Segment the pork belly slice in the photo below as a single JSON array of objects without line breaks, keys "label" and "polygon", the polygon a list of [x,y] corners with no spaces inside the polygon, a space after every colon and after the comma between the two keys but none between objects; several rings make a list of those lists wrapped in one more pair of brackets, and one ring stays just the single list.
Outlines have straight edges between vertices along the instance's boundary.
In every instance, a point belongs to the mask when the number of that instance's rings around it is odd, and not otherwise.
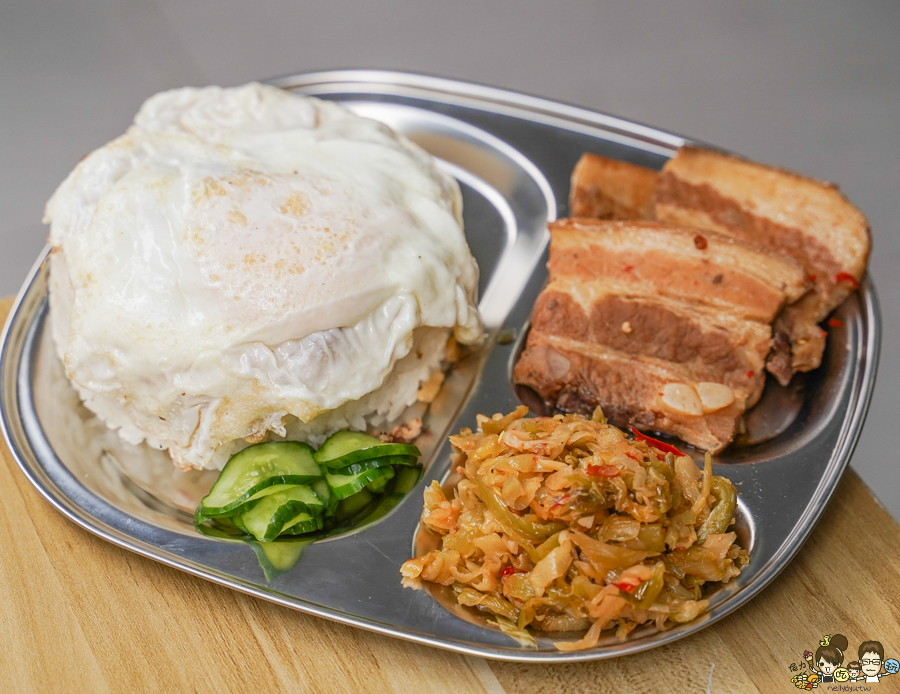
[{"label": "pork belly slice", "polygon": [[553,336],[531,329],[525,350],[514,368],[514,382],[532,388],[547,404],[564,411],[589,415],[599,405],[612,423],[620,426],[633,425],[639,428],[670,433],[699,448],[717,453],[731,442],[746,404],[737,393],[719,383],[695,381],[678,365],[648,358],[624,354],[604,346]]},{"label": "pork belly slice", "polygon": [[606,219],[653,219],[653,199],[658,177],[658,172],[644,167],[586,152],[574,168],[571,178],[570,201],[570,216]]},{"label": "pork belly slice", "polygon": [[714,230],[754,244],[773,255],[792,259],[804,268],[813,284],[812,295],[789,307],[776,323],[775,330],[784,334],[790,342],[790,364],[787,370],[784,350],[774,352],[769,369],[785,384],[794,371],[809,371],[819,366],[826,336],[817,326],[857,285],[864,275],[870,246],[868,224],[863,214],[843,196],[835,185],[701,148],[683,147],[664,167],[658,181],[653,213],[657,220]]},{"label": "pork belly slice", "polygon": [[784,304],[794,301],[806,292],[808,286],[802,269],[789,260],[772,257],[738,240],[709,232],[646,221],[609,221],[586,219],[562,219],[550,224],[551,235],[549,268],[551,281],[563,277],[586,282],[601,277],[621,287],[624,294],[649,296],[654,295],[689,302],[723,311],[733,317],[771,323]]},{"label": "pork belly slice", "polygon": [[531,388],[549,405],[565,411],[588,413],[599,404],[614,422],[667,432],[701,448],[718,452],[731,441],[745,409],[757,401],[763,389],[765,361],[771,346],[771,322],[786,303],[797,299],[808,290],[804,270],[789,260],[774,258],[743,242],[717,233],[646,221],[616,221],[564,219],[551,224],[550,280],[535,303],[527,345],[514,369],[514,382]]},{"label": "pork belly slice", "polygon": [[771,329],[768,324],[734,317],[726,313],[664,297],[626,295],[620,288],[601,277],[589,282],[562,278],[552,281],[538,297],[531,316],[531,329],[536,332],[585,343],[597,344],[629,356],[641,356],[678,365],[685,375],[698,382],[716,382],[730,386],[749,407],[758,400],[764,386],[765,360],[771,346]]}]

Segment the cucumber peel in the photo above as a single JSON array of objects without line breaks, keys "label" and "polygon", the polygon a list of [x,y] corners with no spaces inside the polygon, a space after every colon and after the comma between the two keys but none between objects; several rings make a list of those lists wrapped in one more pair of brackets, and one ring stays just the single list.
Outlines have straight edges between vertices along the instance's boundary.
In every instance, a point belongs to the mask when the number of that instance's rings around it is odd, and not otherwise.
[{"label": "cucumber peel", "polygon": [[418,463],[419,449],[411,444],[386,443],[365,433],[342,431],[331,436],[317,452],[305,443],[284,441],[255,444],[232,456],[209,492],[195,511],[195,526],[202,535],[222,540],[245,542],[253,547],[268,580],[291,568],[306,545],[318,539],[368,524],[390,511],[418,482],[422,469]]},{"label": "cucumber peel", "polygon": [[364,433],[348,431],[338,431],[325,441],[320,449],[314,453],[314,458],[317,463],[324,468],[342,468],[348,465],[366,460],[392,455],[409,455],[417,457],[422,455],[416,446],[410,444],[386,443],[377,438]]},{"label": "cucumber peel", "polygon": [[340,500],[342,500],[360,491],[368,484],[383,477],[393,476],[393,469],[389,466],[384,466],[364,470],[358,473],[345,475],[326,473],[325,478],[335,496]]},{"label": "cucumber peel", "polygon": [[298,442],[268,442],[250,446],[231,457],[207,496],[202,499],[201,504],[204,516],[209,517],[227,515],[250,500],[273,493],[267,490],[273,486],[288,485],[299,485],[322,477],[322,473],[313,457],[313,449],[306,444]]},{"label": "cucumber peel", "polygon": [[302,514],[307,516],[307,519],[320,515],[326,506],[309,485],[298,485],[288,489],[263,497],[250,509],[240,514],[240,522],[250,534],[260,541],[270,541],[275,539],[286,525]]}]

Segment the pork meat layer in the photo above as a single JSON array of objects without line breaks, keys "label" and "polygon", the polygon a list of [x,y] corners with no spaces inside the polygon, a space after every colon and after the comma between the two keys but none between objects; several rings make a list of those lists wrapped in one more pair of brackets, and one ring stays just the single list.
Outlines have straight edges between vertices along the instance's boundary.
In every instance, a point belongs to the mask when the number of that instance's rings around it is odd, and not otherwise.
[{"label": "pork meat layer", "polygon": [[551,407],[588,414],[599,405],[617,425],[629,424],[674,434],[687,442],[715,452],[731,442],[744,410],[757,401],[763,389],[765,361],[772,344],[771,323],[783,306],[808,290],[803,270],[794,263],[767,255],[740,241],[717,233],[650,222],[636,222],[562,219],[552,224],[548,283],[535,304],[527,345],[514,370],[514,382],[530,387]]},{"label": "pork meat layer", "polygon": [[866,218],[840,192],[835,185],[713,151],[690,146],[681,148],[659,173],[650,169],[586,153],[573,171],[570,204],[573,215],[605,219],[650,219],[715,231],[748,242],[774,256],[790,259],[804,268],[811,290],[801,297],[791,300],[774,322],[774,343],[766,367],[785,386],[795,372],[809,371],[820,366],[827,334],[817,325],[841,304],[864,276],[870,244]]},{"label": "pork meat layer", "polygon": [[571,179],[570,207],[572,217],[585,217],[618,220],[653,219],[653,202],[658,176],[657,172],[644,167],[586,152],[574,168]]},{"label": "pork meat layer", "polygon": [[753,244],[773,255],[792,259],[806,270],[812,289],[809,294],[786,308],[775,324],[775,332],[783,334],[790,346],[790,360],[788,365],[783,348],[773,352],[769,368],[785,385],[794,372],[811,370],[820,366],[826,335],[817,325],[845,300],[864,276],[869,250],[868,224],[862,213],[845,198],[835,185],[701,148],[684,147],[664,166],[656,188],[654,216],[657,220],[717,231]]}]

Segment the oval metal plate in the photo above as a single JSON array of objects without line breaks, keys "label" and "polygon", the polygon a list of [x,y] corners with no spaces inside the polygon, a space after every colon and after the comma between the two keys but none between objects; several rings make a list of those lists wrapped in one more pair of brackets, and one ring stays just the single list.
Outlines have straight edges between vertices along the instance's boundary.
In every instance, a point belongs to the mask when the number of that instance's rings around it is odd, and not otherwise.
[{"label": "oval metal plate", "polygon": [[285,89],[339,101],[359,114],[381,120],[430,151],[459,180],[464,192],[466,235],[481,268],[481,308],[491,337],[488,346],[456,367],[427,415],[428,433],[420,443],[427,469],[417,488],[385,519],[360,531],[309,546],[296,568],[267,584],[251,548],[200,537],[193,529],[190,513],[211,482],[210,473],[177,473],[161,452],[125,445],[84,409],[63,375],[46,328],[46,267],[41,258],[19,295],[6,326],[0,357],[2,424],[7,443],[25,475],[52,504],[75,523],[113,543],[192,574],[295,609],[378,632],[460,652],[513,661],[565,662],[622,656],[671,642],[705,627],[746,603],[780,573],[807,538],[835,489],[859,436],[873,387],[879,350],[880,320],[874,291],[869,281],[836,312],[844,327],[831,331],[824,367],[802,379],[793,391],[775,394],[767,405],[781,433],[760,443],[735,448],[718,458],[715,473],[729,476],[740,493],[737,530],[752,559],[739,578],[710,595],[710,610],[699,619],[667,631],[637,630],[625,643],[609,637],[589,651],[558,652],[548,638],[538,638],[538,649],[526,649],[471,612],[445,608],[440,591],[402,589],[398,567],[413,554],[424,484],[445,478],[450,466],[447,432],[474,424],[476,413],[506,412],[518,404],[509,376],[518,341],[496,340],[498,333],[523,336],[534,300],[546,279],[546,221],[565,215],[571,169],[585,150],[659,169],[685,140],[679,136],[591,111],[497,89],[405,73],[359,70],[312,73],[274,81]]}]

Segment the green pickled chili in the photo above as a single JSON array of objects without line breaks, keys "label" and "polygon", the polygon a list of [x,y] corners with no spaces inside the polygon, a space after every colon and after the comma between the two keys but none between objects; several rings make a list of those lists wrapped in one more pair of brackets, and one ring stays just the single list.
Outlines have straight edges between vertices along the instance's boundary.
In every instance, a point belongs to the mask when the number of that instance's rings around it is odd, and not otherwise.
[{"label": "green pickled chili", "polygon": [[501,597],[481,592],[457,582],[453,584],[453,588],[457,593],[457,599],[460,604],[468,606],[477,606],[496,615],[502,616],[512,622],[516,622],[519,616],[519,611],[507,600]]},{"label": "green pickled chili", "polygon": [[532,550],[530,547],[526,546],[525,547],[529,557],[535,564],[546,557],[550,552],[560,546],[560,530],[552,535],[545,541],[537,547]]},{"label": "green pickled chili", "polygon": [[720,476],[713,476],[710,493],[716,500],[708,516],[697,533],[697,544],[701,544],[711,535],[725,533],[732,520],[736,509],[737,499],[736,491],[730,481]]},{"label": "green pickled chili", "polygon": [[648,609],[653,605],[663,588],[664,584],[665,566],[663,562],[657,562],[654,567],[654,573],[652,577],[644,582],[634,591],[633,596],[637,603],[638,609]]},{"label": "green pickled chili", "polygon": [[494,491],[480,478],[476,480],[478,495],[501,525],[518,541],[524,540],[532,544],[540,544],[549,536],[565,528],[567,524],[560,522],[541,522],[530,518],[538,518],[532,514],[520,517],[512,513]]},{"label": "green pickled chili", "polygon": [[721,560],[708,550],[700,546],[695,545],[685,549],[675,550],[666,555],[666,559],[673,574],[679,578],[691,577],[697,577],[705,581],[721,581],[726,567],[726,560]]},{"label": "green pickled chili", "polygon": [[643,544],[644,548],[648,551],[661,553],[665,551],[665,531],[660,523],[653,523],[651,524],[643,524],[638,533],[638,541]]}]

